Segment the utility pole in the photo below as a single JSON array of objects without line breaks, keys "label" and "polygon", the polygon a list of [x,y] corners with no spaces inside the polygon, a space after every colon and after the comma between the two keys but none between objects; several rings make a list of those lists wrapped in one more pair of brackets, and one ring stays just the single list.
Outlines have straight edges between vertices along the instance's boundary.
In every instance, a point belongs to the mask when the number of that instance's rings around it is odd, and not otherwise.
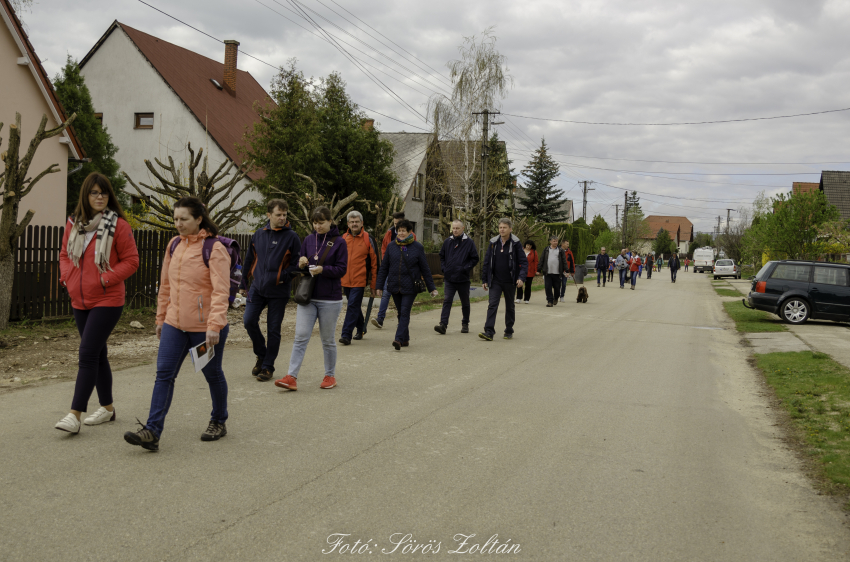
[{"label": "utility pole", "polygon": [[727,212],[726,231],[726,232],[727,237],[729,233],[730,219],[730,213],[735,209],[730,209],[726,208]]},{"label": "utility pole", "polygon": [[619,228],[619,204],[615,204],[615,220],[616,228]]},{"label": "utility pole", "polygon": [[484,249],[488,234],[486,231],[486,216],[488,187],[487,180],[487,176],[489,149],[489,121],[490,115],[500,114],[499,111],[490,112],[487,108],[480,112],[474,112],[473,115],[483,115],[483,121],[482,161],[481,189],[482,228],[480,244],[479,248]]},{"label": "utility pole", "polygon": [[719,237],[720,231],[720,226],[722,218],[722,216],[718,216],[717,219],[717,224],[715,238]]},{"label": "utility pole", "polygon": [[627,223],[628,201],[628,193],[627,190],[624,194],[624,203],[623,226],[622,231],[623,235],[623,247],[627,247]]},{"label": "utility pole", "polygon": [[586,218],[587,196],[587,192],[595,190],[596,189],[588,189],[588,183],[592,184],[594,182],[585,180],[579,183],[583,183],[583,208],[582,217],[586,224],[587,220]]}]

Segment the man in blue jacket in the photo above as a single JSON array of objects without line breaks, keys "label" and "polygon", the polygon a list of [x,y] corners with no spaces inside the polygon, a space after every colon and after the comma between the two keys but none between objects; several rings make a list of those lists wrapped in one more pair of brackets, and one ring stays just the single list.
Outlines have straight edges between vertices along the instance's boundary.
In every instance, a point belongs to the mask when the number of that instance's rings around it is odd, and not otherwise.
[{"label": "man in blue jacket", "polygon": [[517,288],[522,287],[528,271],[528,262],[519,238],[512,234],[512,221],[508,218],[501,218],[498,225],[499,234],[490,240],[482,269],[483,290],[489,290],[489,304],[484,331],[478,336],[487,341],[492,341],[495,331],[495,325],[500,299],[504,295],[506,307],[504,339],[511,339],[513,334],[513,326],[515,319],[515,306],[514,297]]},{"label": "man in blue jacket", "polygon": [[445,241],[439,253],[442,271],[444,278],[444,299],[440,323],[433,328],[440,334],[445,334],[449,319],[455,294],[460,297],[462,312],[462,326],[461,333],[468,333],[470,316],[470,273],[479,261],[478,251],[472,239],[467,236],[464,231],[464,224],[459,220],[454,220],[452,224],[452,236]]},{"label": "man in blue jacket", "polygon": [[608,267],[610,262],[610,258],[606,252],[606,248],[602,247],[596,258],[595,268],[597,272],[597,287],[600,287],[600,279],[601,281],[601,286],[604,287],[606,280]]},{"label": "man in blue jacket", "polygon": [[[279,352],[282,322],[290,295],[290,283],[292,276],[297,270],[301,244],[299,237],[291,228],[287,219],[288,205],[284,200],[274,199],[267,204],[267,224],[252,235],[243,266],[244,275],[241,288],[244,295],[249,276],[253,278],[247,300],[243,321],[257,359],[251,374],[263,382],[273,379],[274,364]],[[267,308],[267,342],[260,329],[259,320],[262,311]]]}]

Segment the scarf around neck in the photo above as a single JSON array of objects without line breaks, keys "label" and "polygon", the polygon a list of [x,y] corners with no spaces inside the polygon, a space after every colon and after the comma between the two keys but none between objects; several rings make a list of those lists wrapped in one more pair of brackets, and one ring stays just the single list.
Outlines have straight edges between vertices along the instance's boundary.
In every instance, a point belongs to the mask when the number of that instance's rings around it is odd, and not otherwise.
[{"label": "scarf around neck", "polygon": [[94,261],[100,274],[112,269],[109,262],[118,217],[118,214],[108,208],[96,215],[87,223],[78,222],[72,225],[72,229],[68,239],[67,253],[75,267],[79,268],[81,259],[86,247],[85,241],[86,233],[96,231],[94,238],[95,250]]},{"label": "scarf around neck", "polygon": [[400,246],[406,246],[411,244],[414,240],[414,234],[410,233],[407,237],[402,240],[403,239],[396,238],[396,244]]}]

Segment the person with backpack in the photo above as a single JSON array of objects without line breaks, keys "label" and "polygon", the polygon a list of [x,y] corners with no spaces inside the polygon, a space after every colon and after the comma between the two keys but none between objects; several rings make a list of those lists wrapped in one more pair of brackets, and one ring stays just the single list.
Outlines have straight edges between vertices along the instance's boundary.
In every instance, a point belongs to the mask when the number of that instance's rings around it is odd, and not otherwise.
[{"label": "person with backpack", "polygon": [[605,288],[606,276],[607,278],[610,262],[610,258],[606,253],[606,248],[602,247],[596,258],[595,268],[597,272],[597,287],[600,287],[600,279],[601,281],[601,286]]},{"label": "person with backpack", "polygon": [[489,291],[489,299],[487,317],[483,332],[479,333],[479,337],[486,341],[492,341],[495,334],[495,325],[500,299],[503,295],[506,306],[504,339],[512,339],[515,319],[515,303],[513,298],[515,289],[523,286],[528,270],[528,263],[519,238],[512,234],[512,220],[506,217],[500,219],[498,225],[499,234],[490,239],[482,270],[482,285],[485,291]]},{"label": "person with backpack", "polygon": [[[290,280],[297,270],[297,260],[300,254],[301,241],[288,220],[288,203],[281,199],[273,199],[267,203],[267,223],[253,234],[245,258],[244,269],[245,273],[240,286],[243,295],[251,277],[252,281],[247,297],[243,319],[244,326],[251,340],[256,362],[251,373],[260,383],[272,380],[275,369],[275,362],[279,352],[281,337],[281,328],[290,295]],[[267,340],[263,337],[259,322],[263,309],[267,310],[266,328]]]},{"label": "person with backpack", "polygon": [[112,391],[112,374],[108,358],[107,340],[120,319],[125,301],[125,282],[139,267],[139,257],[132,230],[125,217],[108,178],[102,174],[93,171],[83,182],[76,208],[66,225],[59,257],[60,281],[71,298],[73,316],[81,338],[79,349],[78,372],[70,412],[55,425],[56,429],[73,434],[79,433],[81,426],[81,414],[88,411],[88,403],[93,391],[97,390],[100,407],[83,421],[87,425],[97,425],[116,420]]},{"label": "person with backpack", "polygon": [[642,262],[640,255],[636,252],[632,256],[629,261],[629,270],[631,274],[631,289],[635,291],[636,282],[638,275]]},{"label": "person with backpack", "polygon": [[626,274],[629,268],[629,260],[626,254],[626,249],[622,249],[620,255],[618,255],[615,262],[615,266],[618,272],[620,284],[620,288],[623,290],[626,282]]},{"label": "person with backpack", "polygon": [[353,210],[347,214],[347,221],[349,230],[342,236],[346,243],[348,254],[347,270],[341,281],[344,293],[347,299],[346,313],[339,342],[345,345],[350,345],[352,340],[361,340],[363,336],[365,319],[362,311],[362,303],[367,286],[373,294],[376,294],[376,283],[378,263],[376,244],[363,227],[363,217],[360,212]]},{"label": "person with backpack", "polygon": [[680,263],[679,259],[678,254],[674,253],[668,261],[671,275],[671,279],[672,283],[676,283],[677,273],[680,268]]},{"label": "person with backpack", "polygon": [[392,346],[398,351],[403,347],[409,346],[409,326],[411,309],[417,295],[427,289],[433,298],[438,295],[427,261],[423,245],[414,240],[412,222],[402,219],[396,225],[397,238],[393,243],[389,244],[381,262],[378,278],[378,286],[386,286],[391,295],[398,313],[398,325]]},{"label": "person with backpack", "polygon": [[[397,225],[400,221],[405,219],[405,213],[402,211],[393,213],[393,225],[385,234],[382,241],[380,256],[380,260],[383,260],[388,247],[397,237]],[[383,328],[383,322],[385,318],[391,296],[389,292],[383,287],[381,300],[377,317],[372,319],[371,323],[379,329]],[[416,241],[416,236],[413,232],[413,240]]]},{"label": "person with backpack", "polygon": [[461,302],[462,320],[461,333],[469,333],[470,309],[470,274],[479,261],[478,251],[473,240],[465,234],[463,221],[455,220],[452,224],[452,235],[444,241],[439,253],[441,268],[444,278],[444,298],[442,307],[440,323],[434,327],[435,331],[445,335],[455,295],[457,294]]},{"label": "person with backpack", "polygon": [[204,344],[214,349],[213,356],[202,370],[210,390],[213,406],[208,426],[201,436],[201,441],[215,441],[226,435],[228,385],[222,367],[222,359],[229,328],[227,314],[230,305],[232,257],[228,248],[218,236],[218,228],[209,217],[202,201],[195,197],[183,197],[174,205],[174,221],[178,236],[170,241],[164,257],[157,300],[156,335],[160,342],[157,359],[156,375],[147,422],[134,432],[129,431],[124,434],[124,441],[151,451],[157,451],[173,395],[176,377],[191,348]]},{"label": "person with backpack", "polygon": [[302,243],[298,265],[303,277],[301,283],[306,283],[308,274],[314,279],[314,287],[307,303],[298,303],[293,347],[287,375],[275,381],[275,386],[293,391],[297,390],[297,380],[314,327],[318,321],[324,359],[324,376],[319,389],[331,389],[337,386],[336,377],[337,348],[334,336],[342,305],[342,290],[341,279],[346,273],[348,262],[348,252],[346,242],[333,222],[331,212],[326,206],[318,206],[310,216],[315,230]]},{"label": "person with backpack", "polygon": [[561,249],[565,256],[567,267],[566,271],[569,275],[561,278],[562,282],[560,293],[560,302],[563,304],[566,287],[569,280],[569,276],[574,275],[576,270],[576,264],[574,256],[570,248],[570,244],[569,240],[563,240],[561,244]]},{"label": "person with backpack", "polygon": [[557,305],[559,292],[562,282],[566,275],[566,271],[567,265],[564,253],[558,246],[558,238],[552,235],[549,240],[549,245],[543,251],[540,261],[540,271],[544,278],[544,288],[548,308]]}]

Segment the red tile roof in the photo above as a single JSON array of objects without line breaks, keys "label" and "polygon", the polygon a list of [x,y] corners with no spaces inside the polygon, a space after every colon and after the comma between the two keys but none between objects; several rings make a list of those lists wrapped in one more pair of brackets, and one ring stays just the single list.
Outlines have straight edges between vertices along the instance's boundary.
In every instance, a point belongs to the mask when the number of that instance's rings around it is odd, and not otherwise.
[{"label": "red tile roof", "polygon": [[664,229],[671,233],[671,237],[674,237],[677,230],[681,229],[679,233],[680,240],[685,241],[692,241],[693,223],[685,217],[675,216],[666,216],[650,215],[643,220],[650,226],[651,234],[648,239],[655,239],[660,229]]},{"label": "red tile roof", "polygon": [[820,184],[817,182],[812,183],[808,182],[793,182],[792,187],[794,194],[804,193],[808,193],[816,191],[820,189]]},{"label": "red tile roof", "polygon": [[[124,31],[154,68],[199,121],[202,127],[207,128],[211,137],[227,156],[238,165],[244,161],[239,157],[236,148],[247,128],[259,120],[259,116],[253,108],[255,102],[263,103],[273,103],[270,97],[260,85],[248,72],[237,70],[235,95],[225,90],[219,90],[209,79],[214,79],[223,85],[224,64],[135,29],[116,21],[80,63],[82,68],[112,32],[119,27]],[[248,175],[255,180],[264,176],[263,172],[255,171]]]}]

